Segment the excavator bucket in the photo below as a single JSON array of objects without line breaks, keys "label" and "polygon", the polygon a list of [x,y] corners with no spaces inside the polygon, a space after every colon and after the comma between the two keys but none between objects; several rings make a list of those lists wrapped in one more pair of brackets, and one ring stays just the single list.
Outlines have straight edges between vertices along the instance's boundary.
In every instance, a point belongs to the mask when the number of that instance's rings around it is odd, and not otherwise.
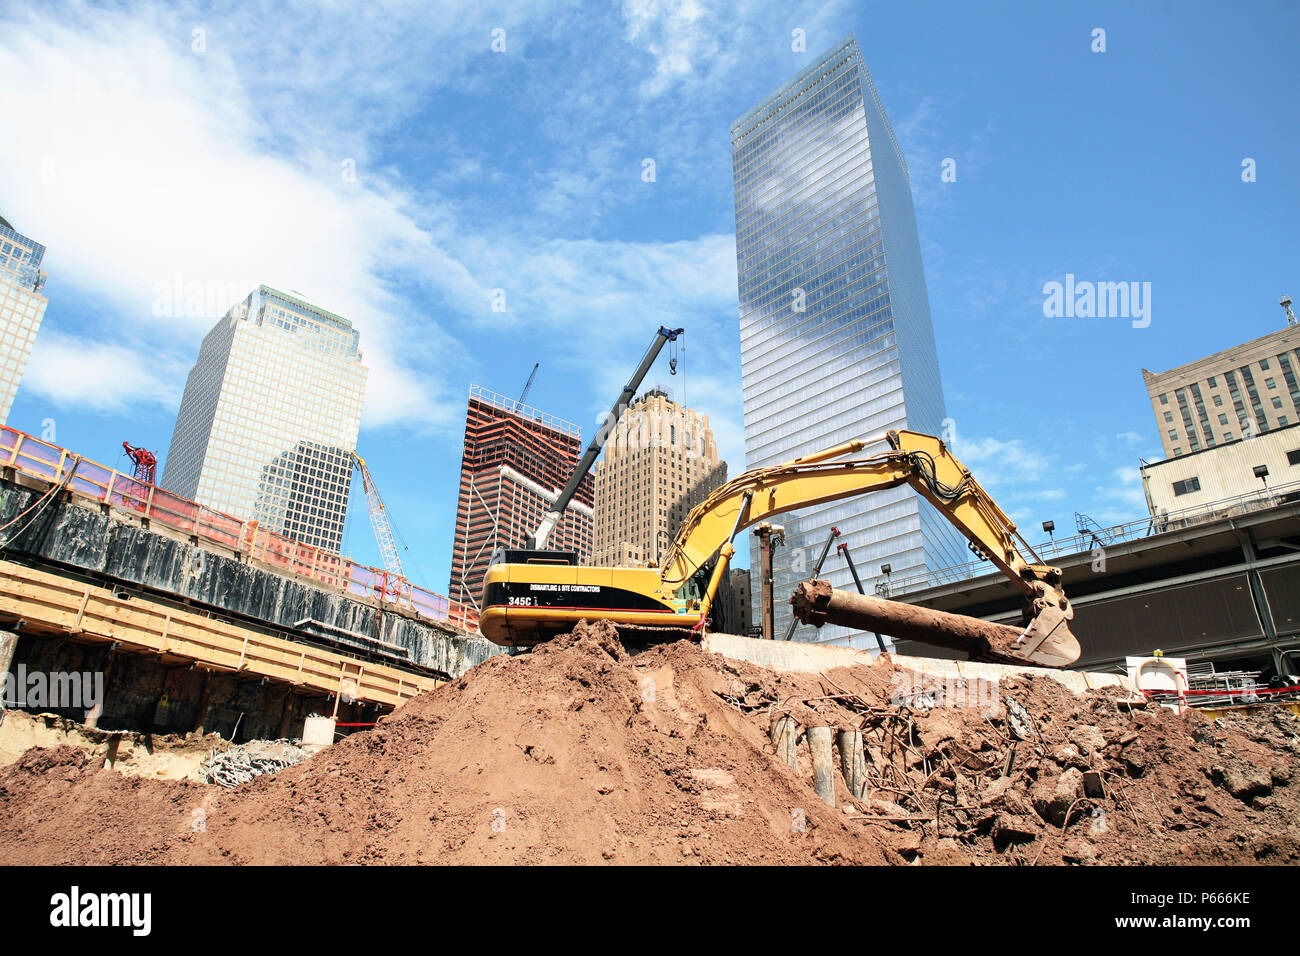
[{"label": "excavator bucket", "polygon": [[1054,605],[1048,605],[1039,610],[1019,637],[1007,651],[1009,655],[1039,666],[1061,668],[1069,666],[1077,661],[1081,652],[1080,644],[1068,627],[1068,623],[1071,616]]},{"label": "excavator bucket", "polygon": [[1029,625],[1019,628],[852,592],[833,589],[828,581],[819,580],[801,583],[790,599],[795,615],[800,621],[817,626],[828,623],[886,634],[901,640],[909,640],[969,653],[971,659],[1059,668],[1067,667],[1078,660],[1082,649],[1067,625],[1074,611],[1059,593],[1044,593],[1034,601]]}]

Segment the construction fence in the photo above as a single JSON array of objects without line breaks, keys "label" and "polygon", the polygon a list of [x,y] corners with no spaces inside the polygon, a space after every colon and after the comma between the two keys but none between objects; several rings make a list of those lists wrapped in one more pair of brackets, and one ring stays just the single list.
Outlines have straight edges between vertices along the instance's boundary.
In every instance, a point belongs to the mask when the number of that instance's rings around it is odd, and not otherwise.
[{"label": "construction fence", "polygon": [[334,591],[379,600],[413,612],[422,617],[472,632],[478,630],[478,612],[445,596],[414,585],[400,575],[357,563],[347,557],[293,540],[259,526],[257,522],[238,519],[179,496],[7,426],[0,426],[0,466],[8,467],[136,517],[147,519],[195,538],[199,545],[212,545],[244,555],[249,559],[289,574],[300,575]]}]

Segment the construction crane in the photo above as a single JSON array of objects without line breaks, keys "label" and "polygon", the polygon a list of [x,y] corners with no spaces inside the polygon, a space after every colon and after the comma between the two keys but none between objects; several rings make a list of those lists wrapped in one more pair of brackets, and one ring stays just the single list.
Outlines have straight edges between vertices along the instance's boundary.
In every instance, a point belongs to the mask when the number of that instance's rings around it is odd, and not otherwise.
[{"label": "construction crane", "polygon": [[398,580],[385,583],[382,589],[382,597],[396,596],[409,589],[386,507],[365,461],[354,451],[352,455],[356,467],[361,473],[369,516],[385,570]]},{"label": "construction crane", "polygon": [[526,398],[533,384],[540,363],[535,363],[524,387],[516,401],[516,410],[523,405]]},{"label": "construction crane", "polygon": [[[665,344],[671,342],[675,343],[685,330],[661,327],[644,355],[640,364],[616,401],[604,426],[598,429],[584,456],[575,468],[566,485],[528,542],[528,550],[537,551],[545,549],[547,540],[560,520],[581,483],[594,464],[605,441],[629,404],[647,373]],[[672,356],[670,364],[670,373],[676,375],[676,357]]]},{"label": "construction crane", "polygon": [[155,454],[142,447],[133,446],[125,440],[122,444],[125,452],[134,464],[134,470],[133,477],[135,481],[151,485],[155,484],[155,480],[157,459]]}]

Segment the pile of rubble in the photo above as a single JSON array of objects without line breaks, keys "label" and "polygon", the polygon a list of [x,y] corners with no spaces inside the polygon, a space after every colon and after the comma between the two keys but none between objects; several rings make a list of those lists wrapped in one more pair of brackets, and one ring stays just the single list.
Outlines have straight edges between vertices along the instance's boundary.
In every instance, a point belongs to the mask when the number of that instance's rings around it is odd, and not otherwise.
[{"label": "pile of rubble", "polygon": [[491,658],[458,680],[412,700],[373,730],[357,733],[302,762],[227,789],[193,782],[126,779],[72,748],[34,749],[0,774],[0,863],[604,863],[1164,863],[1187,861],[1300,862],[1299,789],[1291,780],[1300,746],[1300,721],[1285,713],[1213,723],[1196,714],[1181,716],[1114,690],[1075,696],[1046,675],[939,693],[888,659],[818,675],[778,673],[711,654],[686,641],[629,654],[608,624],[584,625],[525,656]]},{"label": "pile of rubble", "polygon": [[[881,659],[874,667],[847,669],[799,681],[803,694],[782,696],[782,688],[757,682],[736,705],[749,713],[767,708],[775,751],[791,732],[806,739],[815,727],[832,727],[836,741],[837,803],[856,818],[890,832],[886,842],[905,858],[947,862],[1170,863],[1181,859],[1284,862],[1299,860],[1295,817],[1300,789],[1290,786],[1300,752],[1300,720],[1284,708],[1211,721],[1195,711],[1181,716],[1118,688],[1075,696],[1048,675],[1019,676],[998,686],[964,682],[936,686]],[[799,755],[798,771],[817,780],[813,748]]]}]

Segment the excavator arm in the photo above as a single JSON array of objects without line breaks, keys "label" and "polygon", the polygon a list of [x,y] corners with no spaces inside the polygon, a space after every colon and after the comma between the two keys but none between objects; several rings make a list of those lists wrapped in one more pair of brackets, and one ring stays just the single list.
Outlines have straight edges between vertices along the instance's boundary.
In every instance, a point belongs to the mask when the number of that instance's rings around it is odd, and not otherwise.
[{"label": "excavator arm", "polygon": [[863,441],[854,441],[777,466],[752,470],[721,487],[688,515],[659,573],[666,587],[681,586],[741,529],[789,511],[908,484],[935,507],[967,538],[976,554],[989,560],[1021,589],[1027,600],[1025,625],[1015,655],[1029,661],[1075,661],[1080,647],[1067,626],[1074,613],[1060,586],[1060,571],[1043,563],[1016,530],[1016,526],[940,439],[912,431],[890,431],[887,436],[890,451],[860,459],[839,460],[866,447]]}]

